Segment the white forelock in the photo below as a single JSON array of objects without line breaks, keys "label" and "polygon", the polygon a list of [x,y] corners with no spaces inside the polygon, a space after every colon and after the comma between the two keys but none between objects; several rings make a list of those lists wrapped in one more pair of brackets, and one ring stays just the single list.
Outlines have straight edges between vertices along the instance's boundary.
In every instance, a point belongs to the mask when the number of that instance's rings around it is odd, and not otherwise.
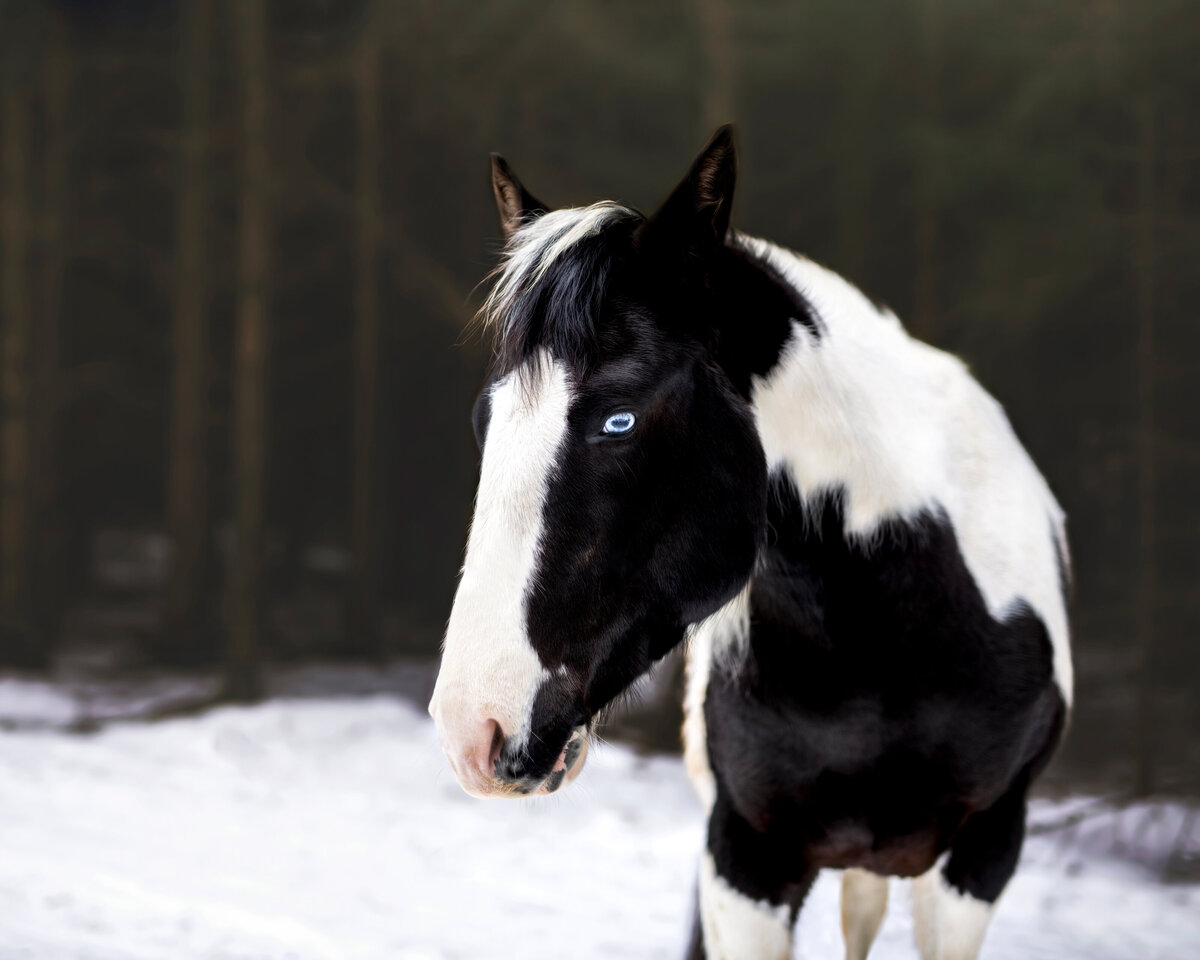
[{"label": "white forelock", "polygon": [[537,283],[557,260],[587,237],[596,235],[611,221],[634,215],[630,209],[614,202],[604,201],[585,207],[560,209],[542,215],[518,229],[507,244],[500,263],[495,272],[495,282],[479,313],[479,320],[485,328],[496,329],[503,335],[512,316],[511,309],[513,301],[520,292]]}]

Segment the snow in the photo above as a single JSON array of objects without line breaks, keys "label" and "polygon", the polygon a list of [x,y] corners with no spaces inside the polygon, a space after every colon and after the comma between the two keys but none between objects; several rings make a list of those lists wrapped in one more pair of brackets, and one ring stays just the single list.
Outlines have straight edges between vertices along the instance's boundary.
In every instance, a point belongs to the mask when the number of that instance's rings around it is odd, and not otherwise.
[{"label": "snow", "polygon": [[[0,960],[365,960],[679,958],[690,921],[694,866],[702,840],[702,814],[676,758],[641,758],[623,746],[600,745],[577,782],[557,796],[523,801],[477,801],[463,795],[448,772],[427,716],[408,701],[380,691],[367,696],[300,696],[154,723],[117,723],[91,734],[67,733],[50,722],[0,731]],[[1002,900],[982,955],[985,960],[1040,958],[1193,958],[1200,955],[1200,886],[1160,884],[1148,864],[1114,853],[1113,824],[1100,818],[1073,832],[1030,837],[1019,875]],[[841,957],[837,875],[822,875],[801,916],[797,956]],[[49,687],[13,680],[0,685],[0,711],[56,721],[70,715],[69,702]],[[906,883],[893,882],[889,913],[873,956],[913,958]],[[1144,834],[1160,845],[1177,840],[1183,808],[1166,806]],[[1054,820],[1073,808],[1040,800],[1033,817]]]},{"label": "snow", "polygon": [[41,726],[68,727],[78,719],[77,699],[56,684],[0,676],[0,702],[3,706],[0,721],[11,726]]},{"label": "snow", "polygon": [[78,679],[52,682],[0,676],[0,728],[89,729],[110,720],[152,716],[158,711],[211,700],[220,689],[216,677],[200,676],[185,678],[162,676],[139,678],[129,682],[110,681],[98,682]]}]

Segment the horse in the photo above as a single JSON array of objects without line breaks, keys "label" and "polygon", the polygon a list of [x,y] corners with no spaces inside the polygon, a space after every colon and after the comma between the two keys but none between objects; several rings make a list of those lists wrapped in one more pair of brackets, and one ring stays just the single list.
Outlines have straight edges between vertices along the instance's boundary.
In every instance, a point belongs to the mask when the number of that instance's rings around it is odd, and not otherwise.
[{"label": "horse", "polygon": [[672,649],[685,643],[684,762],[708,816],[688,956],[694,960],[777,960],[791,956],[793,926],[818,871],[842,870],[842,926],[849,960],[864,959],[885,914],[889,876],[914,878],[915,935],[922,960],[966,960],[977,955],[995,902],[1015,872],[1023,840],[1027,792],[1060,741],[1072,699],[1067,607],[1069,565],[1063,512],[997,403],[956,358],[910,337],[896,317],[836,274],[797,254],[729,228],[737,157],[730,127],[720,127],[661,207],[650,217],[616,201],[551,211],[494,154],[491,177],[506,246],[479,318],[495,338],[494,362],[472,414],[481,460],[477,499],[430,710],[459,785],[475,797],[517,797],[553,793],[579,774],[602,711]]}]

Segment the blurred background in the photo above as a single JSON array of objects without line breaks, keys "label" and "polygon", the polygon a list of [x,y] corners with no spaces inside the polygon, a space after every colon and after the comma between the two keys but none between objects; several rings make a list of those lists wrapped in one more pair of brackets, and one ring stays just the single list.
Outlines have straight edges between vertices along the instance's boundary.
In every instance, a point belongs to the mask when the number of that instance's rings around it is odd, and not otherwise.
[{"label": "blurred background", "polygon": [[[193,676],[193,701],[156,701],[164,712],[264,697],[286,664],[391,664],[386,675],[419,700],[430,679],[469,521],[478,459],[468,415],[487,363],[487,346],[463,332],[499,245],[486,153],[502,151],[532,191],[555,206],[612,198],[652,210],[718,122],[735,120],[742,158],[734,225],[812,255],[893,308],[916,336],[962,356],[1001,402],[1068,512],[1074,560],[1077,710],[1051,783],[1105,793],[1184,794],[1200,790],[1200,507],[1200,334],[1195,305],[1200,299],[1200,17],[1189,0],[743,2],[444,2],[208,0],[0,3],[0,374],[0,663],[9,676],[70,685]],[[669,749],[677,739],[670,670],[618,732]]]},{"label": "blurred background", "polygon": [[[535,194],[555,206],[617,198],[649,211],[667,194],[717,123],[735,121],[742,163],[733,224],[824,261],[896,311],[915,335],[963,357],[1003,405],[1067,511],[1075,568],[1076,705],[1069,736],[1034,805],[1024,865],[995,922],[988,957],[1185,957],[1200,938],[1200,506],[1200,112],[1200,17],[1192,0],[797,0],[532,3],[527,0],[0,0],[0,927],[0,956],[39,958],[507,958],[517,929],[525,958],[672,956],[684,932],[702,816],[677,761],[679,661],[668,662],[614,722],[581,781],[562,799],[502,809],[463,797],[443,763],[424,711],[468,526],[478,462],[468,415],[488,362],[487,345],[464,333],[500,244],[486,154],[500,150]],[[838,953],[836,880],[820,879],[801,923],[807,955]],[[884,923],[884,941],[903,953],[911,932],[901,915]]]}]

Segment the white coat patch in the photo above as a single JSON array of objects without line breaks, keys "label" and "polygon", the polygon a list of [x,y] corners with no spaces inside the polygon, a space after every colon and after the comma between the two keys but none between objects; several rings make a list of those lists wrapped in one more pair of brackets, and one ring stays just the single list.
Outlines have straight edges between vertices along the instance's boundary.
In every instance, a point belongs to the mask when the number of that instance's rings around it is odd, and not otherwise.
[{"label": "white coat patch", "polygon": [[1053,647],[1055,679],[1069,707],[1073,683],[1067,619],[1056,548],[1066,562],[1064,516],[1047,485],[1015,435],[1000,405],[976,382],[959,359],[911,338],[892,313],[879,310],[847,281],[815,263],[764,241],[739,235],[733,241],[772,266],[812,304],[823,332],[818,342],[798,321],[780,361],[767,377],[755,380],[752,397],[758,428],[770,468],[787,469],[805,501],[841,487],[846,491],[846,534],[867,539],[881,521],[942,507],[948,515],[967,566],[994,618],[1005,619],[1022,600],[1044,621]]},{"label": "white coat patch", "polygon": [[685,765],[688,776],[706,811],[710,811],[715,800],[716,790],[715,780],[708,759],[707,726],[704,714],[704,704],[715,651],[730,649],[749,636],[749,584],[740,593],[712,615],[689,629],[686,651],[686,677],[683,732]]},{"label": "white coat patch", "polygon": [[734,889],[718,874],[711,854],[706,852],[700,865],[699,892],[701,922],[707,960],[788,960],[791,956],[791,909],[785,905],[776,906],[766,902],[752,900]]},{"label": "white coat patch", "polygon": [[913,881],[914,934],[921,960],[975,960],[980,950],[993,909],[993,905],[974,898],[951,887],[944,878],[940,864],[945,861],[944,856],[937,866]]}]

